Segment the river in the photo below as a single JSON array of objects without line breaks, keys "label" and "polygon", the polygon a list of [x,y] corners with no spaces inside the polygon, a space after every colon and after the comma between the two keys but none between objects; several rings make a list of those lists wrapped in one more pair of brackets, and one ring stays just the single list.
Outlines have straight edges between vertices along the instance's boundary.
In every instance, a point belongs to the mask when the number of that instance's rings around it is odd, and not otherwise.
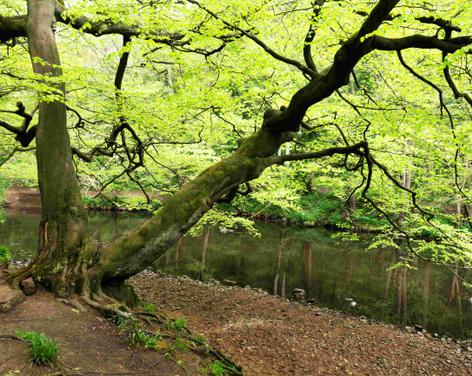
[{"label": "river", "polygon": [[[258,228],[262,236],[256,238],[244,233],[236,233],[210,228],[198,237],[185,237],[165,255],[155,262],[155,268],[165,273],[176,275],[187,275],[195,279],[207,280],[211,278],[230,284],[262,288],[268,292],[291,298],[293,289],[303,289],[306,294],[305,299],[315,304],[387,322],[422,326],[432,333],[460,338],[472,338],[472,294],[463,287],[461,281],[446,269],[421,260],[416,260],[414,269],[390,267],[399,261],[398,253],[388,250],[367,250],[371,237],[366,235],[358,242],[346,242],[333,239],[332,232],[322,229],[304,229],[259,223]],[[37,246],[39,215],[28,211],[5,210],[0,228],[0,244],[7,246],[12,252],[15,259],[22,260],[31,258]],[[89,235],[107,241],[134,227],[146,219],[145,215],[127,214],[94,213],[89,217]],[[461,276],[470,281],[471,273]]]}]

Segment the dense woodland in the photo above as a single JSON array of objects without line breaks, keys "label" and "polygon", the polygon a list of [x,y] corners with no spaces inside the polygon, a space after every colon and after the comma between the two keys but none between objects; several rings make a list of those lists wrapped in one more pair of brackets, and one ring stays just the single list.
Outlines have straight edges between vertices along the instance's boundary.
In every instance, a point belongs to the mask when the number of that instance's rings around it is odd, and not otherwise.
[{"label": "dense woodland", "polygon": [[[377,233],[376,245],[409,248],[401,261],[407,263],[412,255],[445,265],[463,268],[471,265],[472,113],[470,53],[472,6],[468,1],[294,1],[143,1],[139,0],[101,1],[5,0],[0,6],[0,97],[1,177],[3,187],[13,184],[40,187],[43,207],[38,257],[32,265],[9,278],[14,285],[30,275],[63,297],[78,291],[91,305],[101,300],[101,286],[122,281],[147,267],[190,229],[196,231],[206,223],[252,229],[250,218],[265,216],[307,225],[330,225],[346,231],[343,237],[356,239],[355,230],[368,230]],[[117,206],[154,211],[154,216],[138,229],[104,245],[84,237],[85,206],[108,206],[115,198],[115,191],[141,191],[141,197],[113,203]],[[80,192],[94,192],[83,198]],[[156,201],[156,194],[167,197]]]}]

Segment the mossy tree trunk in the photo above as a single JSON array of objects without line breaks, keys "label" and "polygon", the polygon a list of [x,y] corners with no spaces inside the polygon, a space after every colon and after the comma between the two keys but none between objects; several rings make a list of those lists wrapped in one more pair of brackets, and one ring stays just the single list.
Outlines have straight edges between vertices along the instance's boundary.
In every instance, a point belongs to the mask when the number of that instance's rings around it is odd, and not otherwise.
[{"label": "mossy tree trunk", "polygon": [[28,45],[34,72],[49,79],[58,77],[58,81],[51,89],[51,94],[58,95],[64,100],[47,100],[48,93],[41,93],[39,100],[39,121],[36,133],[36,152],[39,188],[41,193],[42,213],[38,250],[38,257],[33,266],[33,277],[60,295],[70,295],[76,280],[76,266],[83,243],[86,216],[72,160],[69,136],[66,127],[66,112],[64,84],[59,81],[62,75],[59,56],[53,31],[55,0],[28,0],[28,12],[27,27]]},{"label": "mossy tree trunk", "polygon": [[[364,190],[368,190],[374,160],[369,153],[366,141],[342,147],[333,147],[317,152],[283,156],[277,156],[278,149],[285,142],[289,141],[300,128],[307,110],[313,105],[328,97],[348,82],[353,69],[362,57],[375,50],[399,51],[410,48],[438,49],[445,53],[451,53],[472,43],[472,37],[439,39],[439,34],[433,37],[418,35],[396,39],[381,37],[374,33],[397,4],[399,0],[379,0],[356,33],[344,42],[336,53],[330,66],[318,73],[312,59],[306,59],[305,65],[283,57],[267,48],[257,37],[234,26],[228,26],[256,42],[277,59],[300,68],[309,82],[293,95],[287,107],[266,111],[260,130],[244,141],[234,154],[207,169],[168,200],[159,213],[133,231],[108,244],[98,245],[86,241],[84,230],[86,217],[73,164],[67,125],[64,85],[61,81],[60,61],[53,30],[56,19],[96,36],[113,33],[123,35],[125,39],[140,35],[140,31],[122,24],[97,23],[93,28],[85,16],[72,20],[64,16],[64,6],[54,0],[28,0],[28,13],[26,17],[0,17],[0,43],[16,37],[27,37],[34,72],[48,80],[59,79],[51,88],[56,96],[53,100],[40,93],[39,122],[36,135],[38,174],[43,208],[38,256],[31,268],[16,275],[16,281],[30,274],[59,295],[67,296],[74,292],[97,293],[104,284],[116,285],[147,267],[162,254],[203,216],[219,198],[225,195],[231,198],[239,185],[256,178],[269,166],[287,161],[317,158],[340,154],[356,154],[370,170]],[[304,51],[305,58],[310,55],[310,44],[306,43]],[[204,11],[209,11],[196,1],[191,0]],[[217,14],[210,11],[210,16],[218,18]]]},{"label": "mossy tree trunk", "polygon": [[173,196],[157,215],[132,232],[107,245],[96,247],[90,242],[86,244],[84,231],[86,215],[81,199],[80,191],[73,165],[67,125],[64,85],[60,81],[62,75],[59,56],[54,35],[54,0],[28,0],[27,37],[34,72],[45,77],[59,79],[52,89],[55,95],[59,94],[64,99],[51,101],[46,98],[40,98],[38,130],[36,134],[38,174],[42,205],[42,214],[38,254],[31,271],[36,280],[61,296],[68,296],[85,288],[91,292],[99,291],[103,284],[116,284],[146,268],[163,253],[204,215],[218,199],[243,183],[259,176],[264,169],[278,161],[273,158],[281,144],[290,138],[291,132],[272,130],[264,125],[255,135],[245,140],[233,155],[207,169]]}]

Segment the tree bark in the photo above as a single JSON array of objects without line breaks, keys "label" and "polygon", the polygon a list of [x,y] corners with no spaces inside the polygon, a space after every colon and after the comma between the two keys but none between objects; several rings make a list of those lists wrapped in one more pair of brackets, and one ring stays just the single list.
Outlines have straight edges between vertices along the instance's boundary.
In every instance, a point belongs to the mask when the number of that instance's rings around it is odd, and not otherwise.
[{"label": "tree bark", "polygon": [[[245,140],[237,151],[229,157],[203,171],[200,175],[186,185],[169,199],[159,213],[147,221],[137,229],[109,244],[97,250],[98,263],[90,270],[90,276],[92,280],[105,282],[115,280],[123,280],[141,271],[158,258],[204,215],[213,205],[220,198],[234,188],[243,183],[256,178],[269,166],[275,162],[272,158],[282,143],[286,142],[289,136],[285,133],[275,133],[263,126],[256,134]],[[95,258],[91,253],[88,257]]]},{"label": "tree bark", "polygon": [[[38,256],[33,267],[33,277],[49,287],[59,295],[71,295],[76,281],[76,268],[83,241],[86,215],[72,161],[70,142],[66,127],[66,112],[64,84],[59,81],[53,87],[55,93],[60,92],[62,100],[45,100],[41,93],[39,100],[39,120],[36,136],[36,151],[39,189],[41,194],[42,210]],[[60,79],[62,75],[59,56],[53,31],[55,0],[28,0],[28,10],[27,27],[28,45],[34,72],[39,75]]]}]

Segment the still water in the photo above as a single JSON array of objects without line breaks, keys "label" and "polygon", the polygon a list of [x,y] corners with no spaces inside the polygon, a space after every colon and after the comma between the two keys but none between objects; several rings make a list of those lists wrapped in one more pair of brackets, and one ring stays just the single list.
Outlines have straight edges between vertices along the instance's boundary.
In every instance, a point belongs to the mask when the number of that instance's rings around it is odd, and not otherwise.
[{"label": "still water", "polygon": [[[187,275],[193,278],[205,280],[212,278],[228,283],[262,288],[270,293],[291,297],[294,288],[305,289],[307,300],[313,300],[315,304],[393,323],[420,324],[432,333],[456,337],[472,337],[472,305],[469,301],[472,295],[450,271],[421,260],[416,261],[416,270],[403,268],[393,269],[388,268],[399,261],[399,254],[385,250],[366,250],[370,240],[367,236],[358,242],[343,242],[332,238],[332,232],[320,229],[302,229],[263,224],[257,225],[262,236],[256,239],[245,233],[222,233],[217,228],[208,229],[200,237],[185,237],[165,255],[155,262],[155,267],[168,274]],[[26,212],[5,211],[0,226],[0,243],[9,247],[16,259],[28,259],[36,251],[39,215]],[[102,240],[109,240],[144,221],[146,217],[142,215],[122,215],[114,216],[108,213],[99,213],[90,215],[89,234]],[[469,273],[461,276],[471,282],[472,277]]]}]

